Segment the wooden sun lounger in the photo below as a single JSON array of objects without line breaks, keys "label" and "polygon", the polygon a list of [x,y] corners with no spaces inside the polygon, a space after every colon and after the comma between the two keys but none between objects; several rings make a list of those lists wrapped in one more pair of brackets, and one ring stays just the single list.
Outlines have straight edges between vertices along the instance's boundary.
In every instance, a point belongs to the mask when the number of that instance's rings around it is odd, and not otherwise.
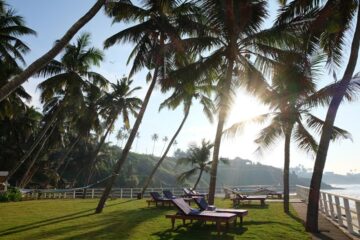
[{"label": "wooden sun lounger", "polygon": [[257,200],[260,201],[261,206],[265,206],[265,201],[267,198],[267,196],[265,195],[256,195],[250,196],[238,194],[237,193],[235,198],[232,198],[233,204],[235,206],[239,205],[241,201],[253,201]]},{"label": "wooden sun lounger", "polygon": [[[165,198],[171,199],[180,198],[176,196],[169,190],[163,190],[163,195],[164,193]],[[191,202],[195,200],[194,199],[190,197],[191,198],[185,198],[187,197],[183,198],[185,201],[186,202],[190,205],[191,205]]]},{"label": "wooden sun lounger", "polygon": [[172,204],[172,203],[171,199],[164,198],[157,192],[150,192],[150,194],[152,198],[145,201],[149,204],[148,205],[149,208],[152,203],[156,205],[154,206],[159,206],[160,203],[162,207],[163,206],[171,206]]},{"label": "wooden sun lounger", "polygon": [[248,210],[240,209],[226,208],[216,208],[215,206],[209,205],[208,204],[205,199],[206,198],[195,198],[195,203],[198,205],[201,210],[208,211],[220,212],[227,213],[232,213],[237,215],[237,216],[240,220],[240,226],[242,226],[243,222],[243,217],[247,215],[248,215]]},{"label": "wooden sun lounger", "polygon": [[184,192],[186,197],[206,197],[207,199],[208,194],[204,193],[200,193],[193,190],[187,188],[183,188]]},{"label": "wooden sun lounger", "polygon": [[282,191],[276,191],[266,188],[258,188],[260,189],[256,189],[258,190],[254,192],[256,196],[257,195],[267,195],[269,197],[273,198],[275,197],[279,199],[282,199],[283,193]]},{"label": "wooden sun lounger", "polygon": [[166,218],[170,218],[171,220],[172,225],[172,229],[174,229],[175,221],[177,219],[181,219],[183,220],[183,224],[185,224],[186,220],[190,220],[191,222],[194,220],[201,221],[206,223],[206,221],[215,222],[216,224],[217,232],[219,236],[220,234],[221,228],[221,224],[224,223],[227,229],[230,223],[234,223],[235,226],[236,224],[236,214],[230,213],[223,213],[211,211],[201,211],[193,209],[181,198],[177,198],[179,199],[172,199],[172,200],[174,204],[179,210],[180,211],[176,214],[170,215],[166,215]]}]

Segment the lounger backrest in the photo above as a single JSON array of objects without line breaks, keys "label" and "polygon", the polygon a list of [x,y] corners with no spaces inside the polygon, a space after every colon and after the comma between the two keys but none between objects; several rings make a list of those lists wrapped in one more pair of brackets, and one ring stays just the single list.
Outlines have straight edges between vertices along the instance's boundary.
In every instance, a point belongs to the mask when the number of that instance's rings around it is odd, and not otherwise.
[{"label": "lounger backrest", "polygon": [[157,192],[150,192],[151,197],[155,200],[157,200],[161,199],[161,195]]},{"label": "lounger backrest", "polygon": [[208,204],[205,199],[206,198],[199,197],[198,198],[194,198],[197,204],[201,209],[202,210],[206,210],[208,208]]},{"label": "lounger backrest", "polygon": [[170,190],[164,190],[163,193],[166,198],[171,199],[176,198]]},{"label": "lounger backrest", "polygon": [[172,201],[177,208],[184,214],[187,215],[191,213],[192,211],[191,207],[183,200],[185,199],[179,198],[175,198],[177,199],[172,199]]},{"label": "lounger backrest", "polygon": [[200,194],[200,193],[194,190],[190,190],[192,194]]},{"label": "lounger backrest", "polygon": [[183,188],[183,189],[185,193],[185,194],[190,195],[191,195],[191,191],[187,188]]},{"label": "lounger backrest", "polygon": [[238,198],[243,199],[247,197],[245,196],[240,194],[236,194]]}]

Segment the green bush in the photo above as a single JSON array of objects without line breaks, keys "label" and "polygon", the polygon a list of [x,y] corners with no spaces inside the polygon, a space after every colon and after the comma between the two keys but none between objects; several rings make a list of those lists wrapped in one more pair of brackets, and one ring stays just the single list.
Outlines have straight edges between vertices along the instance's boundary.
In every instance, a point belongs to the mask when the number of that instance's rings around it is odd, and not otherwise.
[{"label": "green bush", "polygon": [[0,193],[0,202],[18,201],[21,201],[22,197],[21,193],[18,188],[11,187],[4,193]]}]

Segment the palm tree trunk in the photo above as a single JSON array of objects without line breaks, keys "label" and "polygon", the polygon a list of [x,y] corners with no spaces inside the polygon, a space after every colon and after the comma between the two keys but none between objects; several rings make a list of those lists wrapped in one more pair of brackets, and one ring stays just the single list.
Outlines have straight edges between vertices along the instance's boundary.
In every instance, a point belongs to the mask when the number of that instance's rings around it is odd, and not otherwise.
[{"label": "palm tree trunk", "polygon": [[0,102],[3,100],[17,88],[43,67],[50,61],[55,58],[58,53],[67,45],[72,38],[87,22],[91,20],[106,2],[106,0],[97,0],[97,1],[90,10],[71,26],[69,30],[65,33],[61,39],[57,41],[55,45],[46,53],[31,64],[20,74],[15,77],[0,89]]},{"label": "palm tree trunk", "polygon": [[357,61],[358,57],[358,51],[360,43],[360,4],[358,4],[358,10],[357,21],[354,35],[351,47],[350,55],[347,67],[345,71],[342,79],[339,83],[338,88],[335,92],[328,109],[320,140],[319,146],[316,157],[315,162],[314,169],[310,185],[309,199],[308,206],[306,221],[306,230],[312,232],[318,232],[318,217],[320,190],[323,172],[325,165],[326,159],[335,119],[336,117],[337,111],[345,93],[348,86],[353,76]]},{"label": "palm tree trunk", "polygon": [[184,115],[184,117],[180,125],[170,141],[164,153],[157,163],[153,169],[144,186],[141,193],[141,196],[143,196],[151,181],[154,175],[161,164],[165,158],[171,147],[173,143],[177,137],[181,130],[188,117],[190,109],[190,107],[188,107]]},{"label": "palm tree trunk", "polygon": [[193,190],[196,190],[196,188],[198,184],[199,183],[202,176],[204,170],[202,169],[200,169],[200,172],[198,177],[197,180],[194,185]]},{"label": "palm tree trunk", "polygon": [[158,68],[155,68],[154,75],[151,83],[147,92],[140,110],[130,134],[130,135],[123,150],[120,158],[116,163],[113,170],[112,176],[109,180],[104,191],[96,209],[95,213],[101,213],[104,207],[106,201],[111,191],[113,185],[123,165],[126,160],[131,147],[139,128],[146,109],[150,98],[156,84],[158,72]]},{"label": "palm tree trunk", "polygon": [[72,143],[68,149],[67,147],[67,150],[65,154],[63,155],[58,164],[58,165],[55,170],[58,171],[70,154],[79,141],[81,137],[79,136],[77,136],[77,137]]},{"label": "palm tree trunk", "polygon": [[219,156],[221,142],[222,134],[224,126],[227,116],[228,100],[227,98],[229,95],[231,85],[233,64],[233,61],[230,61],[229,64],[226,75],[226,81],[225,86],[222,93],[222,101],[220,104],[219,113],[219,117],[214,144],[213,157],[212,164],[210,172],[210,177],[208,201],[210,205],[214,205],[214,201],[216,186],[217,171]]},{"label": "palm tree trunk", "polygon": [[289,175],[290,155],[290,149],[291,135],[291,131],[290,131],[285,134],[285,138],[284,159],[283,180],[283,184],[284,200],[283,205],[284,211],[285,213],[289,213]]},{"label": "palm tree trunk", "polygon": [[[92,155],[92,156],[89,162],[90,164],[88,176],[85,187],[86,185],[87,187],[90,183],[91,179],[93,175],[94,170],[96,163],[96,158],[108,135],[115,122],[117,118],[115,117],[113,117],[113,118],[107,129],[105,133],[102,137],[97,147]],[[87,188],[84,189],[83,198],[87,197],[86,196]]]},{"label": "palm tree trunk", "polygon": [[62,105],[60,105],[54,113],[50,120],[46,124],[40,132],[31,146],[27,152],[23,156],[19,161],[19,162],[10,172],[8,176],[8,179],[10,179],[13,175],[19,168],[27,159],[41,142],[44,137],[46,133],[55,122],[57,120],[57,116],[61,110],[62,109]]},{"label": "palm tree trunk", "polygon": [[39,165],[34,165],[31,169],[28,175],[23,184],[23,188],[25,188],[30,182],[33,177],[39,169],[40,168]]},{"label": "palm tree trunk", "polygon": [[52,134],[55,128],[56,127],[53,127],[49,134],[44,139],[41,144],[32,160],[27,169],[27,170],[23,176],[20,182],[19,187],[22,188],[26,187],[26,186],[30,181],[32,177],[30,173],[31,173],[31,169],[33,169],[34,165],[38,158],[45,145],[45,144],[49,138]]}]

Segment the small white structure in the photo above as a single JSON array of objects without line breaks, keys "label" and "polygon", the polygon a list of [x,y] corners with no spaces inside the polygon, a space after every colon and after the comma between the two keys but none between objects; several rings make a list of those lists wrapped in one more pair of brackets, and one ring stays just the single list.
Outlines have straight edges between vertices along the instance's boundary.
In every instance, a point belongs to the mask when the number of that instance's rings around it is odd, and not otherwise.
[{"label": "small white structure", "polygon": [[7,180],[8,172],[6,171],[0,171],[0,192],[8,191],[7,190],[7,184],[8,186]]}]

